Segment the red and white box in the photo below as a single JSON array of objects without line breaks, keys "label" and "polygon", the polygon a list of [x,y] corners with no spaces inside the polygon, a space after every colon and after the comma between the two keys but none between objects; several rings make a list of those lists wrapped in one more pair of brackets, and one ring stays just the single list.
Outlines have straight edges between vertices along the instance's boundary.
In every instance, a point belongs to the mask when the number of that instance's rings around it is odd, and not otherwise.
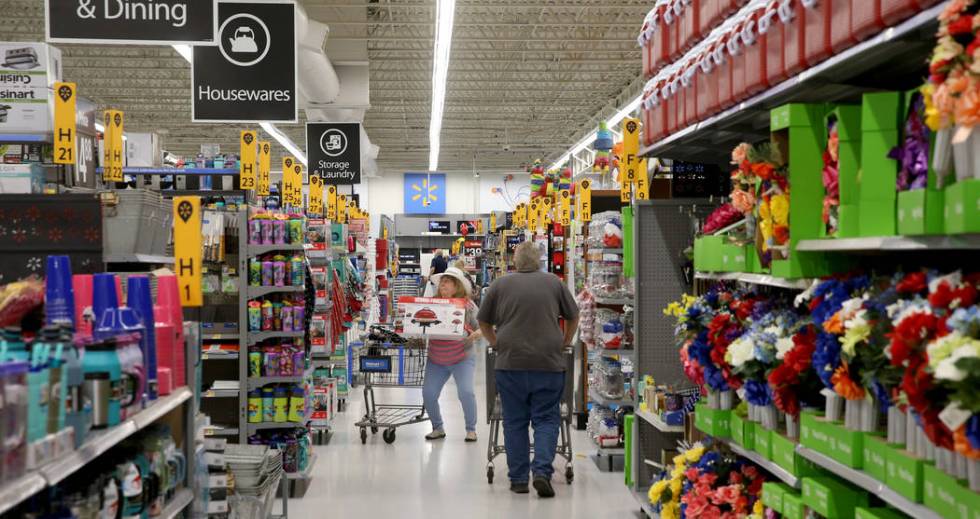
[{"label": "red and white box", "polygon": [[744,87],[747,96],[751,96],[769,87],[767,75],[768,41],[766,34],[759,31],[759,22],[765,15],[765,6],[760,6],[748,14],[742,26],[741,35],[741,40],[745,56],[744,63]]},{"label": "red and white box", "polygon": [[[795,75],[807,67],[806,41],[808,36],[807,19],[804,13],[804,8],[795,1],[780,0],[777,11],[783,26],[783,36],[784,76],[789,77]],[[818,37],[823,38],[823,27],[821,23]]]},{"label": "red and white box", "polygon": [[396,333],[409,338],[422,338],[452,340],[466,338],[469,334],[465,325],[466,320],[465,315],[467,304],[467,299],[449,299],[402,296],[398,300],[398,311],[395,325]]},{"label": "red and white box", "polygon": [[766,68],[766,81],[768,85],[775,85],[784,80],[788,77],[785,71],[784,50],[784,27],[778,12],[779,0],[771,0],[764,9],[764,13],[757,21],[757,30],[760,35],[764,35],[766,40],[766,56],[765,60]]}]

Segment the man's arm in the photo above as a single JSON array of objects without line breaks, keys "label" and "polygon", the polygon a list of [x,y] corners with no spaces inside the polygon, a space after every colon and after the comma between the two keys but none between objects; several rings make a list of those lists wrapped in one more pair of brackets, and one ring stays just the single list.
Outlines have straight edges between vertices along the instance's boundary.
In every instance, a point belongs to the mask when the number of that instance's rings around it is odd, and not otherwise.
[{"label": "man's arm", "polygon": [[565,325],[564,335],[563,346],[567,347],[570,346],[577,330],[580,321],[579,316],[575,318],[570,320],[566,320]]},{"label": "man's arm", "polygon": [[488,341],[490,347],[496,348],[497,344],[497,339],[493,325],[482,321],[479,321],[479,326],[484,338]]}]

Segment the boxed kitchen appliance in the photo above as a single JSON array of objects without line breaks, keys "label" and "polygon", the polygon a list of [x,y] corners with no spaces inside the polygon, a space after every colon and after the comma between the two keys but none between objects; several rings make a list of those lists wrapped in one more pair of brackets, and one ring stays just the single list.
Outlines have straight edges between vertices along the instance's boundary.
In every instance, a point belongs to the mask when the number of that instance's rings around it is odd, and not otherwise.
[{"label": "boxed kitchen appliance", "polygon": [[468,336],[469,332],[465,329],[465,315],[467,303],[467,299],[447,299],[401,296],[398,300],[398,310],[395,325],[397,333],[405,337],[414,338],[445,339],[462,339]]}]

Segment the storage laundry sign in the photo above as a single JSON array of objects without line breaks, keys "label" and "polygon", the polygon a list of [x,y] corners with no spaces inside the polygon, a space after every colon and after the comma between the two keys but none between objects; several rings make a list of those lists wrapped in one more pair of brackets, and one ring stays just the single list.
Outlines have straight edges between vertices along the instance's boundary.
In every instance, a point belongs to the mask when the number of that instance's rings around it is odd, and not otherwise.
[{"label": "storage laundry sign", "polygon": [[307,143],[308,163],[311,174],[319,175],[325,185],[346,185],[359,184],[361,179],[360,146],[360,123],[328,123],[316,122],[307,124]]},{"label": "storage laundry sign", "polygon": [[90,43],[162,45],[183,43],[188,44],[209,44],[214,42],[216,30],[216,0],[45,0],[46,14],[46,33],[48,41],[72,43]]},{"label": "storage laundry sign", "polygon": [[195,46],[192,70],[192,118],[194,122],[297,122],[297,54],[293,3],[273,2],[218,2],[217,46]]}]

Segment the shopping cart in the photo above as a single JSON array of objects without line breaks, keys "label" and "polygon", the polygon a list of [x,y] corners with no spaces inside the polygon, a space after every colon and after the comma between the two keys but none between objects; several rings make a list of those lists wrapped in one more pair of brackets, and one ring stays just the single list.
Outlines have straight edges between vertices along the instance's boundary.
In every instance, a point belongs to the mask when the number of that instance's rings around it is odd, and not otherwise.
[{"label": "shopping cart", "polygon": [[[487,468],[487,479],[489,484],[493,484],[494,474],[494,459],[506,451],[502,441],[502,405],[496,386],[494,367],[496,354],[493,348],[487,348],[486,362],[487,410],[487,419],[490,426],[490,432],[487,455],[488,459]],[[566,348],[563,352],[565,363],[565,384],[560,406],[561,419],[559,430],[559,438],[556,454],[566,460],[565,469],[566,482],[571,483],[574,478],[574,472],[572,464],[573,453],[570,429],[572,414],[573,383],[575,366],[574,351],[570,348]],[[531,444],[532,454],[535,446]]]},{"label": "shopping cart", "polygon": [[427,350],[424,343],[417,346],[387,342],[367,340],[361,345],[351,345],[349,353],[352,381],[357,381],[364,384],[365,415],[354,426],[360,428],[360,437],[363,445],[367,440],[367,429],[376,434],[379,429],[384,429],[383,438],[386,443],[391,444],[396,440],[395,431],[398,427],[428,421],[423,404],[377,404],[374,393],[374,387],[403,387],[422,388],[426,366]]}]

